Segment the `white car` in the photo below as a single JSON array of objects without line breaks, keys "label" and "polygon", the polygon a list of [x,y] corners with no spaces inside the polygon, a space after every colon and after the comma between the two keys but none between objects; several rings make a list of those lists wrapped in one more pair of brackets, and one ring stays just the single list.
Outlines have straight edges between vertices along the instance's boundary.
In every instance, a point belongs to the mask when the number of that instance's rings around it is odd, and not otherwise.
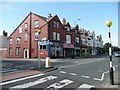
[{"label": "white car", "polygon": [[115,57],[120,57],[120,52],[116,52],[115,55]]}]

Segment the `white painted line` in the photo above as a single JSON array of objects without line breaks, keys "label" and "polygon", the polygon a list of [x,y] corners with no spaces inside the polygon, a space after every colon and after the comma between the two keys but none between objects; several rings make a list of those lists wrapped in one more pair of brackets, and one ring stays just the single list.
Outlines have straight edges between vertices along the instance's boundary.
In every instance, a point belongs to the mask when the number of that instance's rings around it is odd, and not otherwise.
[{"label": "white painted line", "polygon": [[27,77],[22,78],[9,81],[1,83],[0,84],[0,85],[4,85],[17,82],[20,81],[33,78],[38,77],[43,75],[45,74],[38,74],[36,75],[35,75]]},{"label": "white painted line", "polygon": [[89,76],[88,76],[83,75],[80,77],[89,78]]},{"label": "white painted line", "polygon": [[80,85],[77,89],[74,90],[80,90],[80,88],[87,88],[84,90],[88,90],[93,87],[95,87],[93,85],[83,84],[84,85]]},{"label": "white painted line", "polygon": [[60,72],[60,73],[64,73],[65,74],[67,72],[61,71]]},{"label": "white painted line", "polygon": [[107,72],[102,73],[102,75],[101,79],[95,78],[94,79],[94,80],[103,81],[105,73],[109,73],[109,71],[105,71]]},{"label": "white painted line", "polygon": [[74,73],[70,73],[70,74],[76,76],[74,75],[78,75]]},{"label": "white painted line", "polygon": [[50,90],[50,88],[54,88],[55,90],[58,89],[63,88],[63,87],[68,85],[69,84],[73,83],[73,81],[71,80],[65,79],[57,83],[55,83],[47,87],[45,90],[49,88]]},{"label": "white painted line", "polygon": [[55,76],[49,76],[42,78],[33,82],[29,82],[21,85],[13,86],[15,87],[10,87],[10,89],[15,88],[26,88],[37,85],[41,83],[47,82],[48,80],[52,80],[58,78]]}]

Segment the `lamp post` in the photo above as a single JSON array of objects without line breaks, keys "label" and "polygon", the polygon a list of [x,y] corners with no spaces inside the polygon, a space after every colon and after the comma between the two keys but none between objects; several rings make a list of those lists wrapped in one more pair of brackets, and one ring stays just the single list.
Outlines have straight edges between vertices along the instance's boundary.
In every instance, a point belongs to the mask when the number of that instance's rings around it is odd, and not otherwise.
[{"label": "lamp post", "polygon": [[109,71],[110,75],[110,82],[113,86],[114,84],[114,79],[113,70],[112,61],[112,57],[111,50],[112,52],[111,47],[111,37],[110,28],[112,24],[112,22],[108,20],[106,23],[106,25],[108,28],[109,41],[110,47],[109,45],[109,50],[110,62],[110,73]]},{"label": "lamp post", "polygon": [[38,68],[40,68],[40,36],[41,30],[38,30],[38,44],[37,42],[38,46]]}]

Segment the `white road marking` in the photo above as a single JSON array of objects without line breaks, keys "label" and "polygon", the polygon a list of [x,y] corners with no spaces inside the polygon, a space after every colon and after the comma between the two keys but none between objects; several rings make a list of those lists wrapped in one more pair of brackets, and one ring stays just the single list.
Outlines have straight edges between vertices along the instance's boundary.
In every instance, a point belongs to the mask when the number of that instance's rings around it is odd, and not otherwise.
[{"label": "white road marking", "polygon": [[80,77],[89,78],[89,76],[88,76],[83,75]]},{"label": "white road marking", "polygon": [[83,84],[84,85],[80,85],[77,89],[74,90],[80,90],[80,88],[85,88],[85,90],[89,90],[90,88],[95,87],[93,85]]},{"label": "white road marking", "polygon": [[36,75],[35,75],[27,77],[22,78],[9,81],[1,83],[0,84],[0,85],[4,85],[16,82],[24,80],[33,78],[38,77],[43,75],[45,74],[38,74]]},{"label": "white road marking", "polygon": [[43,83],[49,80],[52,80],[58,78],[55,76],[48,76],[37,80],[33,82],[26,83],[21,85],[13,86],[15,87],[9,87],[12,88],[27,88],[38,84]]},{"label": "white road marking", "polygon": [[101,79],[95,78],[94,79],[94,80],[103,81],[105,73],[109,73],[109,71],[105,71],[107,72],[102,73],[102,75]]},{"label": "white road marking", "polygon": [[74,73],[70,73],[70,74],[76,76],[74,75],[78,75]]},{"label": "white road marking", "polygon": [[47,88],[51,89],[49,88],[54,88],[55,90],[58,89],[63,88],[63,87],[68,85],[69,84],[73,83],[73,81],[71,80],[65,79],[57,83],[55,83],[49,86],[45,89],[43,90],[49,89]]},{"label": "white road marking", "polygon": [[65,74],[67,72],[61,71],[60,72],[60,73],[64,73]]}]

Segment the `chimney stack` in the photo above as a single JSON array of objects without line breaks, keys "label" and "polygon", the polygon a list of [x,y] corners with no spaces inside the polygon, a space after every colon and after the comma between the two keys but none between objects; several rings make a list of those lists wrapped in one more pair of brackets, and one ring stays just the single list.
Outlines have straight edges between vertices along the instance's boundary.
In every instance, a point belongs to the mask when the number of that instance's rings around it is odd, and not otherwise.
[{"label": "chimney stack", "polygon": [[52,17],[51,13],[50,15],[49,13],[48,19],[51,19]]},{"label": "chimney stack", "polygon": [[6,38],[8,33],[4,31],[6,30],[3,31],[3,32],[3,36],[6,36]]},{"label": "chimney stack", "polygon": [[66,25],[66,19],[64,17],[62,21],[63,25]]}]

